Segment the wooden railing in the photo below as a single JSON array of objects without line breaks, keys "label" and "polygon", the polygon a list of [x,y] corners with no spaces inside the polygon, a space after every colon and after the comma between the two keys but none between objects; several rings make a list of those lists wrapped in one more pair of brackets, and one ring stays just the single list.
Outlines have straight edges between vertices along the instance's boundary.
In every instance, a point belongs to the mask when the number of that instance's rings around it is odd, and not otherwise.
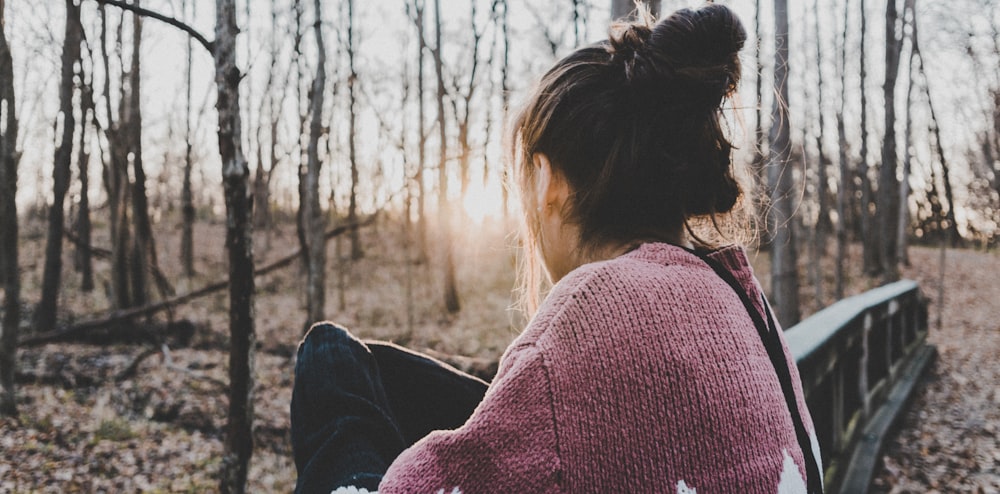
[{"label": "wooden railing", "polygon": [[883,438],[906,401],[923,371],[936,355],[934,349],[926,344],[927,326],[927,308],[915,281],[904,280],[880,287],[835,303],[787,330],[785,335],[789,348],[797,362],[805,394],[822,452],[827,492],[863,493],[867,491]]}]

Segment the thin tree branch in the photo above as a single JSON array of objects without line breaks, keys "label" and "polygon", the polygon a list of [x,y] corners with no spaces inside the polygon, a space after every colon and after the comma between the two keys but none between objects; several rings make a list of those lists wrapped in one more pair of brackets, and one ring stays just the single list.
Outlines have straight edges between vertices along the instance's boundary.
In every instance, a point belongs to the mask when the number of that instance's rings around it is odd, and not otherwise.
[{"label": "thin tree branch", "polygon": [[95,0],[97,3],[109,5],[133,12],[138,15],[155,19],[171,25],[178,28],[187,33],[196,40],[211,53],[214,53],[214,42],[210,41],[203,35],[191,26],[177,19],[134,5],[126,3],[120,0]]}]

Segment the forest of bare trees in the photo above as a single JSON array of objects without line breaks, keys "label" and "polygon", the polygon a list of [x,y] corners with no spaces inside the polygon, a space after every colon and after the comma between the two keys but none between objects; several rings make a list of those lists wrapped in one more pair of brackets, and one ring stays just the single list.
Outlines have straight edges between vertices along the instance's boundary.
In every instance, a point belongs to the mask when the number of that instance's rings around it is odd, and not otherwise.
[{"label": "forest of bare trees", "polygon": [[[395,337],[421,341],[415,326],[446,326],[482,307],[467,299],[484,287],[462,273],[485,271],[482,253],[468,249],[469,238],[486,238],[504,274],[514,270],[515,203],[504,186],[503,136],[509,110],[554,59],[604,36],[610,20],[631,15],[631,0],[543,2],[516,0],[401,0],[389,2],[258,0],[68,0],[37,5],[0,0],[0,275],[4,297],[0,352],[0,413],[13,417],[33,410],[18,390],[18,352],[56,342],[123,343],[122,334],[149,332],[153,342],[132,364],[158,353],[166,363],[169,328],[194,317],[192,306],[226,290],[225,315],[226,423],[217,480],[223,493],[246,490],[254,446],[258,351],[271,345],[257,334],[282,334],[280,345],[292,346],[313,321],[374,310],[352,295],[365,282],[405,286],[396,299],[370,303],[401,312]],[[758,246],[769,261],[768,294],[784,327],[845,295],[852,286],[871,286],[898,279],[912,245],[997,249],[1000,226],[1000,6],[984,0],[962,0],[946,6],[916,0],[754,1],[730,1],[752,34],[745,51],[741,103],[725,111],[739,149],[735,164],[747,170],[745,201],[756,208]],[[277,315],[284,328],[269,325],[270,295],[284,291],[298,303]],[[395,279],[358,272],[358,266],[401,266]],[[279,288],[263,276],[285,269],[297,280]],[[691,4],[656,0],[647,6],[660,15]],[[69,309],[85,296],[88,312]],[[502,313],[494,326],[507,328],[510,318]]]}]

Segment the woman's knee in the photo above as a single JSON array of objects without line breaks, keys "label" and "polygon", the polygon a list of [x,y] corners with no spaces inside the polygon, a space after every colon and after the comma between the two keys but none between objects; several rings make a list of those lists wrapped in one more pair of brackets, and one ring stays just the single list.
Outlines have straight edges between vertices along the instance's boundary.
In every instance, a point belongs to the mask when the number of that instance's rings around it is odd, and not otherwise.
[{"label": "woman's knee", "polygon": [[317,356],[332,358],[339,354],[348,353],[352,355],[363,354],[371,354],[365,344],[351,334],[349,330],[338,324],[327,321],[322,321],[312,325],[298,346],[297,355],[297,360],[300,365]]},{"label": "woman's knee", "polygon": [[336,323],[328,321],[321,321],[312,325],[299,343],[299,355],[302,355],[303,349],[313,346],[344,345],[352,345],[360,343],[360,340],[354,337],[348,329]]}]

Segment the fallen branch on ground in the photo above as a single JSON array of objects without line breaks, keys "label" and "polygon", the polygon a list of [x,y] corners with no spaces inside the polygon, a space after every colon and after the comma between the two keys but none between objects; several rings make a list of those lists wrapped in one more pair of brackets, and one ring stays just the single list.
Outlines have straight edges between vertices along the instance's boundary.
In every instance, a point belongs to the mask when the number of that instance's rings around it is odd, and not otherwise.
[{"label": "fallen branch on ground", "polygon": [[[97,329],[106,328],[114,324],[137,317],[148,316],[177,306],[222,290],[229,286],[228,278],[196,290],[141,307],[111,311],[107,315],[47,332],[26,336],[20,339],[18,347],[26,347],[35,346],[55,341],[60,341],[76,338],[83,334]],[[260,276],[290,265],[301,256],[301,248],[265,266],[255,269],[254,276]],[[363,222],[339,226],[326,232],[323,240],[328,240],[352,230],[373,224],[376,216],[371,216]]]}]

